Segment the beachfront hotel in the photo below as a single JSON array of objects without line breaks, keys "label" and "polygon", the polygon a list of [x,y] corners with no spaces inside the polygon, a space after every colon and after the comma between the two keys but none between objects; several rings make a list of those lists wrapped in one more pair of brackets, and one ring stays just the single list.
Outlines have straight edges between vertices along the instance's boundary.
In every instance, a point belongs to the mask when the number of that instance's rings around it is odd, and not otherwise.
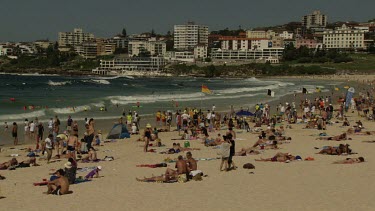
[{"label": "beachfront hotel", "polygon": [[164,68],[166,64],[166,60],[162,57],[128,57],[124,58],[117,58],[110,60],[100,60],[100,66],[97,68],[92,70],[93,74],[108,75],[110,74],[115,75],[123,74],[128,71],[160,71],[164,70]]},{"label": "beachfront hotel", "polygon": [[174,28],[174,48],[178,50],[193,50],[195,46],[200,45],[208,45],[208,26],[200,25],[198,25],[193,22],[188,22],[187,24],[183,25],[175,25]]},{"label": "beachfront hotel", "polygon": [[344,50],[353,49],[365,49],[365,43],[364,45],[365,36],[364,38],[365,32],[365,30],[352,28],[349,27],[344,24],[342,27],[339,27],[334,30],[325,30],[323,33],[323,43],[326,49],[340,49]]},{"label": "beachfront hotel", "polygon": [[76,28],[72,31],[74,32],[59,32],[58,35],[59,36],[58,41],[59,46],[73,46],[73,47],[82,43],[89,40],[94,39],[94,35],[90,33],[84,33],[82,29],[78,28]]}]

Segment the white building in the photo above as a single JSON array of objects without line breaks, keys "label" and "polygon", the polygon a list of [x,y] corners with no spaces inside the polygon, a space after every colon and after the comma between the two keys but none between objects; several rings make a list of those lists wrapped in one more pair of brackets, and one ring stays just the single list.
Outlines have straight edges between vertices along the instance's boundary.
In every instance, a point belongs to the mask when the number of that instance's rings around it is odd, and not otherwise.
[{"label": "white building", "polygon": [[183,25],[175,25],[174,28],[174,48],[178,50],[193,50],[195,46],[199,45],[197,44],[204,45],[208,45],[208,26],[201,25],[197,25],[193,22],[188,22],[187,24]]},{"label": "white building", "polygon": [[221,49],[224,50],[244,50],[251,49],[251,39],[247,38],[228,37],[221,37],[223,38],[219,38],[219,40],[221,43]]},{"label": "white building", "polygon": [[216,51],[211,52],[211,57],[212,59],[221,60],[253,60],[251,61],[257,60],[261,60],[266,61],[266,59],[272,58],[276,59],[281,58],[283,54],[284,48],[264,48],[266,49],[246,50],[222,50],[220,49]]},{"label": "white building", "polygon": [[190,51],[167,51],[164,57],[167,60],[171,62],[184,62],[191,63],[195,62],[195,57],[194,52]]},{"label": "white building", "polygon": [[302,26],[308,29],[313,28],[322,28],[326,27],[327,23],[327,16],[323,14],[319,11],[314,11],[312,14],[306,15],[302,17]]},{"label": "white building", "polygon": [[83,30],[78,28],[75,28],[73,32],[59,32],[59,41],[58,39],[59,46],[73,46],[73,47],[82,43],[89,40],[94,39],[94,35],[90,33],[83,33]]},{"label": "white building", "polygon": [[288,31],[284,31],[283,33],[279,34],[279,37],[282,37],[284,39],[293,39],[293,33],[289,33]]},{"label": "white building", "polygon": [[153,56],[162,56],[165,54],[166,50],[166,42],[164,41],[159,41],[154,38],[150,38],[149,40],[133,40],[129,41],[128,47],[129,51],[129,56],[137,56],[142,52],[146,52],[146,51],[150,52],[150,55]]},{"label": "white building", "polygon": [[128,71],[160,71],[164,70],[166,63],[165,59],[162,57],[138,57],[136,58],[118,58],[111,60],[100,60],[100,64],[99,68],[94,69],[92,72],[96,74],[107,75],[114,72],[116,74],[123,74]]},{"label": "white building", "polygon": [[251,40],[251,48],[249,49],[266,49],[271,48],[273,47],[273,43],[272,40],[264,39],[253,39],[255,40]]},{"label": "white building", "polygon": [[341,27],[337,28],[334,30],[326,30],[323,34],[323,43],[326,49],[365,49],[364,41],[364,37],[365,31],[361,30],[353,29],[349,27],[348,28],[345,24]]},{"label": "white building", "polygon": [[203,59],[207,58],[207,46],[205,45],[198,45],[194,47],[194,58],[197,59]]},{"label": "white building", "polygon": [[249,30],[247,31],[246,32],[246,37],[252,39],[271,39],[276,36],[276,33],[275,32],[271,30],[265,31],[257,31]]}]

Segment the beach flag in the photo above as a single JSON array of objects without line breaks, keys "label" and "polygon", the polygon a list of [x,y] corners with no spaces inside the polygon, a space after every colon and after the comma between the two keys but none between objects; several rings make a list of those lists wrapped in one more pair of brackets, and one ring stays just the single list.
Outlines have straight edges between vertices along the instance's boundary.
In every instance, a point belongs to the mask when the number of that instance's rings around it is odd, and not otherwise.
[{"label": "beach flag", "polygon": [[307,94],[308,93],[306,88],[303,88],[303,89],[302,93],[305,94]]},{"label": "beach flag", "polygon": [[212,94],[211,90],[206,86],[202,84],[202,92],[208,94]]},{"label": "beach flag", "polygon": [[269,89],[268,88],[267,95],[273,97],[274,97],[275,93],[275,92]]}]

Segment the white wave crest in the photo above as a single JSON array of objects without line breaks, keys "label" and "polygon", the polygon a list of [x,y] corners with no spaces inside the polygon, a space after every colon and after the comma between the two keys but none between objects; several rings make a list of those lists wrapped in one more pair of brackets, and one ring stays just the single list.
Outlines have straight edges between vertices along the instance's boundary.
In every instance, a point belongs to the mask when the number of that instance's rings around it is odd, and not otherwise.
[{"label": "white wave crest", "polygon": [[57,114],[68,114],[77,113],[90,110],[93,108],[91,107],[102,107],[104,106],[104,102],[100,102],[98,103],[93,103],[86,105],[70,107],[62,108],[55,108],[49,109],[53,112]]},{"label": "white wave crest", "polygon": [[51,86],[63,86],[67,84],[71,84],[71,81],[57,82],[55,82],[51,80],[49,80],[47,84]]},{"label": "white wave crest", "polygon": [[102,79],[97,80],[93,79],[92,78],[92,82],[100,84],[108,85],[111,83],[109,81]]},{"label": "white wave crest", "polygon": [[157,95],[135,96],[114,96],[108,97],[112,104],[117,104],[121,105],[134,104],[138,102],[143,103],[165,102],[170,101],[175,101],[179,102],[190,101],[209,100],[214,99],[231,99],[236,98],[251,97],[259,94],[253,94],[235,95],[227,96],[219,94],[210,95],[206,95],[200,92],[196,93],[186,94],[171,94]]},{"label": "white wave crest", "polygon": [[89,106],[75,106],[77,107],[72,108],[74,107],[60,108],[55,108],[49,109],[53,112],[57,114],[69,114],[81,112],[86,110],[90,110],[92,108]]},{"label": "white wave crest", "polygon": [[244,79],[244,81],[249,82],[259,81],[261,80],[254,78],[256,77],[254,77],[250,78]]},{"label": "white wave crest", "polygon": [[35,111],[27,113],[15,114],[0,115],[0,119],[1,121],[12,120],[19,120],[29,118],[29,119],[37,117],[45,116],[45,110],[43,109],[44,110]]},{"label": "white wave crest", "polygon": [[283,83],[279,82],[281,83],[271,85],[254,87],[233,88],[230,89],[220,90],[213,91],[216,93],[223,94],[234,94],[244,92],[253,92],[271,89],[276,89],[280,87],[291,86],[295,84],[291,83]]}]

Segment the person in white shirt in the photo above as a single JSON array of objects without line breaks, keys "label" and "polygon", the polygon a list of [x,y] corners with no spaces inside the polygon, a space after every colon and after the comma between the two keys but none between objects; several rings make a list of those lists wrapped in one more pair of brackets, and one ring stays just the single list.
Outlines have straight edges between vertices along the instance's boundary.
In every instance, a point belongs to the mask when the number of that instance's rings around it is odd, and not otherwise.
[{"label": "person in white shirt", "polygon": [[33,140],[35,136],[34,131],[35,133],[35,124],[32,120],[30,123],[30,136]]},{"label": "person in white shirt", "polygon": [[49,134],[52,134],[53,130],[53,120],[51,117],[48,123]]},{"label": "person in white shirt", "polygon": [[132,126],[132,136],[134,134],[138,134],[137,129],[137,127],[135,123],[133,123]]},{"label": "person in white shirt", "polygon": [[52,142],[53,136],[54,135],[50,134],[49,135],[45,140],[45,149],[47,153],[47,163],[49,163],[52,156],[53,143]]}]

